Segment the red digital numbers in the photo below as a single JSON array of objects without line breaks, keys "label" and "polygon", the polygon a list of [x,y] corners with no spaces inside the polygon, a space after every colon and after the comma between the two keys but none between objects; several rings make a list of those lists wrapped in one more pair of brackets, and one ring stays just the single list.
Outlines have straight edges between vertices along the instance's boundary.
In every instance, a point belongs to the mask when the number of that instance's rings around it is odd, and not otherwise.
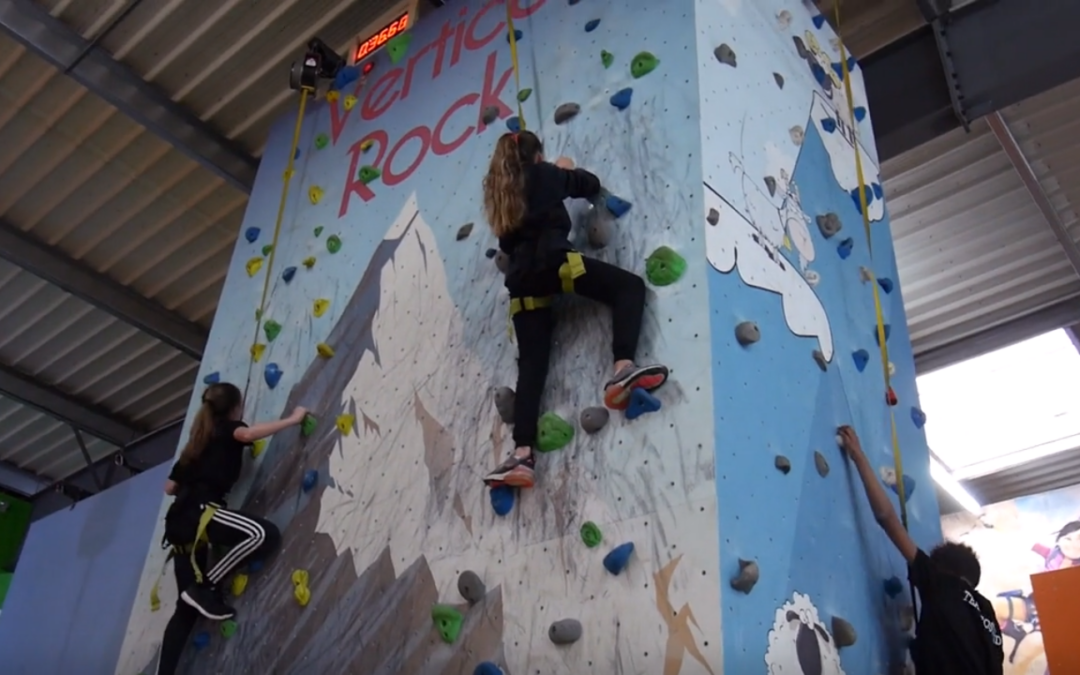
[{"label": "red digital numbers", "polygon": [[388,41],[408,28],[409,20],[409,12],[403,14],[386,25],[386,26],[358,45],[355,55],[354,62],[358,63],[384,45]]}]

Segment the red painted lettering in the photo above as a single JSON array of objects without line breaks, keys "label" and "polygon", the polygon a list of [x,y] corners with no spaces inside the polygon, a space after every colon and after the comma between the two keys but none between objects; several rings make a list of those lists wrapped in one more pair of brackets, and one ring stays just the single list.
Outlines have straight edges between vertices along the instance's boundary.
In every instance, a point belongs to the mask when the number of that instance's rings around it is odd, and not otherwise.
[{"label": "red painted lettering", "polygon": [[541,7],[545,4],[546,0],[535,0],[529,7],[525,8],[521,7],[521,5],[524,0],[507,0],[511,2],[511,12],[514,19],[516,20],[525,18],[535,13]]},{"label": "red painted lettering", "polygon": [[497,0],[491,0],[480,9],[473,17],[469,23],[464,42],[465,48],[470,51],[478,50],[485,46],[499,35],[505,32],[505,21],[499,21],[491,31],[480,39],[475,36],[477,25],[483,16],[497,4],[502,4]]},{"label": "red painted lettering", "polygon": [[[431,131],[425,126],[418,126],[405,134],[390,151],[383,169],[383,183],[388,186],[393,186],[404,182],[419,167],[426,155],[431,142]],[[405,170],[399,173],[394,171],[393,164],[398,152],[413,138],[420,140],[421,146],[416,156],[412,162]]]},{"label": "red painted lettering", "polygon": [[362,119],[370,121],[384,114],[398,98],[401,92],[394,88],[404,72],[401,68],[394,68],[378,79],[370,89],[362,104],[361,111]]},{"label": "red painted lettering", "polygon": [[[513,72],[513,67],[506,70],[497,84],[494,84],[495,70],[497,53],[492,52],[488,57],[485,69],[483,84],[479,105],[481,112],[488,106],[496,106],[499,110],[499,118],[505,118],[512,114],[511,110],[501,99],[501,94]],[[478,127],[478,132],[486,128],[481,121]]]},{"label": "red painted lettering", "polygon": [[382,130],[375,130],[359,140],[350,147],[349,152],[351,156],[349,171],[347,175],[339,211],[339,218],[344,217],[348,210],[351,198],[354,194],[366,201],[373,199],[375,195],[368,185],[364,184],[359,177],[360,159],[363,154],[362,146],[369,140],[378,148],[374,160],[369,163],[373,166],[378,166],[384,155],[389,142],[386,132]]},{"label": "red painted lettering", "polygon": [[436,155],[447,155],[462,145],[474,129],[474,126],[470,125],[458,136],[450,142],[444,142],[442,138],[444,127],[456,111],[468,105],[474,104],[481,97],[474,93],[461,97],[451,105],[439,120],[434,129],[431,141],[431,148]]}]

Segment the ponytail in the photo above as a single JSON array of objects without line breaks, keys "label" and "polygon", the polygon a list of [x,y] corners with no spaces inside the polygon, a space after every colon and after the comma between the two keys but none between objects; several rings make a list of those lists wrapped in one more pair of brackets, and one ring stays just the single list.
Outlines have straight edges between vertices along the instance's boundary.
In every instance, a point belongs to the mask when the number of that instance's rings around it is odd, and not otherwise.
[{"label": "ponytail", "polygon": [[227,418],[242,402],[242,395],[237,387],[229,383],[218,383],[208,387],[202,395],[201,404],[192,421],[188,440],[181,452],[178,463],[189,464],[199,458],[211,439],[217,422]]},{"label": "ponytail", "polygon": [[525,180],[525,167],[535,162],[544,149],[537,135],[527,131],[516,133],[505,133],[499,139],[491,159],[488,172],[483,181],[483,193],[485,214],[494,235],[499,238],[509,235],[520,227],[526,209]]}]

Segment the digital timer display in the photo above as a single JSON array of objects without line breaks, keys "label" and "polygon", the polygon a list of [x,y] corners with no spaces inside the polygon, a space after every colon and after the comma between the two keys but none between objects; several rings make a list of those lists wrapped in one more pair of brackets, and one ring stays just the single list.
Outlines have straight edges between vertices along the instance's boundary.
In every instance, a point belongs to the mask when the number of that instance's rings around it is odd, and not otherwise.
[{"label": "digital timer display", "polygon": [[365,40],[359,42],[355,52],[354,63],[358,63],[372,54],[396,36],[404,32],[409,28],[410,18],[410,11],[406,11],[392,20]]}]

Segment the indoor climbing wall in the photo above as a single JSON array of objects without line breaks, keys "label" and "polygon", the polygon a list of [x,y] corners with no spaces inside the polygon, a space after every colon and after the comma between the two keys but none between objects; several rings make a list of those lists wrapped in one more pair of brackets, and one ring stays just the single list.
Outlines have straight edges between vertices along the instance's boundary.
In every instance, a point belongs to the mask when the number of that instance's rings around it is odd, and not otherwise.
[{"label": "indoor climbing wall", "polygon": [[[247,419],[284,416],[296,405],[307,406],[318,420],[254,447],[247,477],[229,502],[279,523],[286,542],[279,556],[230,582],[238,614],[235,624],[199,624],[182,672],[450,674],[721,673],[720,570],[710,370],[708,271],[701,222],[702,182],[695,52],[687,37],[694,29],[694,3],[509,0],[520,59],[520,86],[514,77],[504,3],[453,2],[386,46],[367,75],[349,68],[307,111],[296,152],[291,151],[294,119],[282,119],[269,139],[199,378],[248,385]],[[566,155],[598,174],[611,196],[594,204],[571,202],[581,251],[648,276],[650,292],[639,360],[665,362],[673,375],[665,388],[636,402],[640,416],[597,412],[611,366],[609,313],[571,297],[561,303],[553,364],[545,397],[537,487],[528,491],[488,490],[480,478],[512,450],[509,427],[498,411],[516,380],[515,347],[507,331],[508,302],[492,238],[481,214],[481,181],[498,135],[523,126],[542,135],[549,157]],[[157,612],[148,599],[165,559],[156,546],[150,552],[117,672],[126,675],[152,669],[162,631],[177,599],[171,578],[164,579]],[[284,177],[291,178],[281,233],[275,236],[275,217]]]},{"label": "indoor climbing wall", "polygon": [[[940,539],[940,527],[917,397],[914,368],[862,78],[855,59],[845,59],[833,30],[810,4],[789,0],[702,0],[696,3],[704,200],[699,226],[706,236],[710,301],[721,571],[733,580],[722,589],[724,665],[729,673],[864,675],[904,672],[913,619],[904,563],[875,523],[858,479],[836,445],[836,426],[853,424],[882,480],[898,493],[889,415],[894,413],[911,533],[926,548]],[[882,362],[874,290],[879,298],[888,359]],[[885,371],[890,371],[894,406],[889,405]],[[863,211],[869,216],[870,240],[864,227]]]}]

